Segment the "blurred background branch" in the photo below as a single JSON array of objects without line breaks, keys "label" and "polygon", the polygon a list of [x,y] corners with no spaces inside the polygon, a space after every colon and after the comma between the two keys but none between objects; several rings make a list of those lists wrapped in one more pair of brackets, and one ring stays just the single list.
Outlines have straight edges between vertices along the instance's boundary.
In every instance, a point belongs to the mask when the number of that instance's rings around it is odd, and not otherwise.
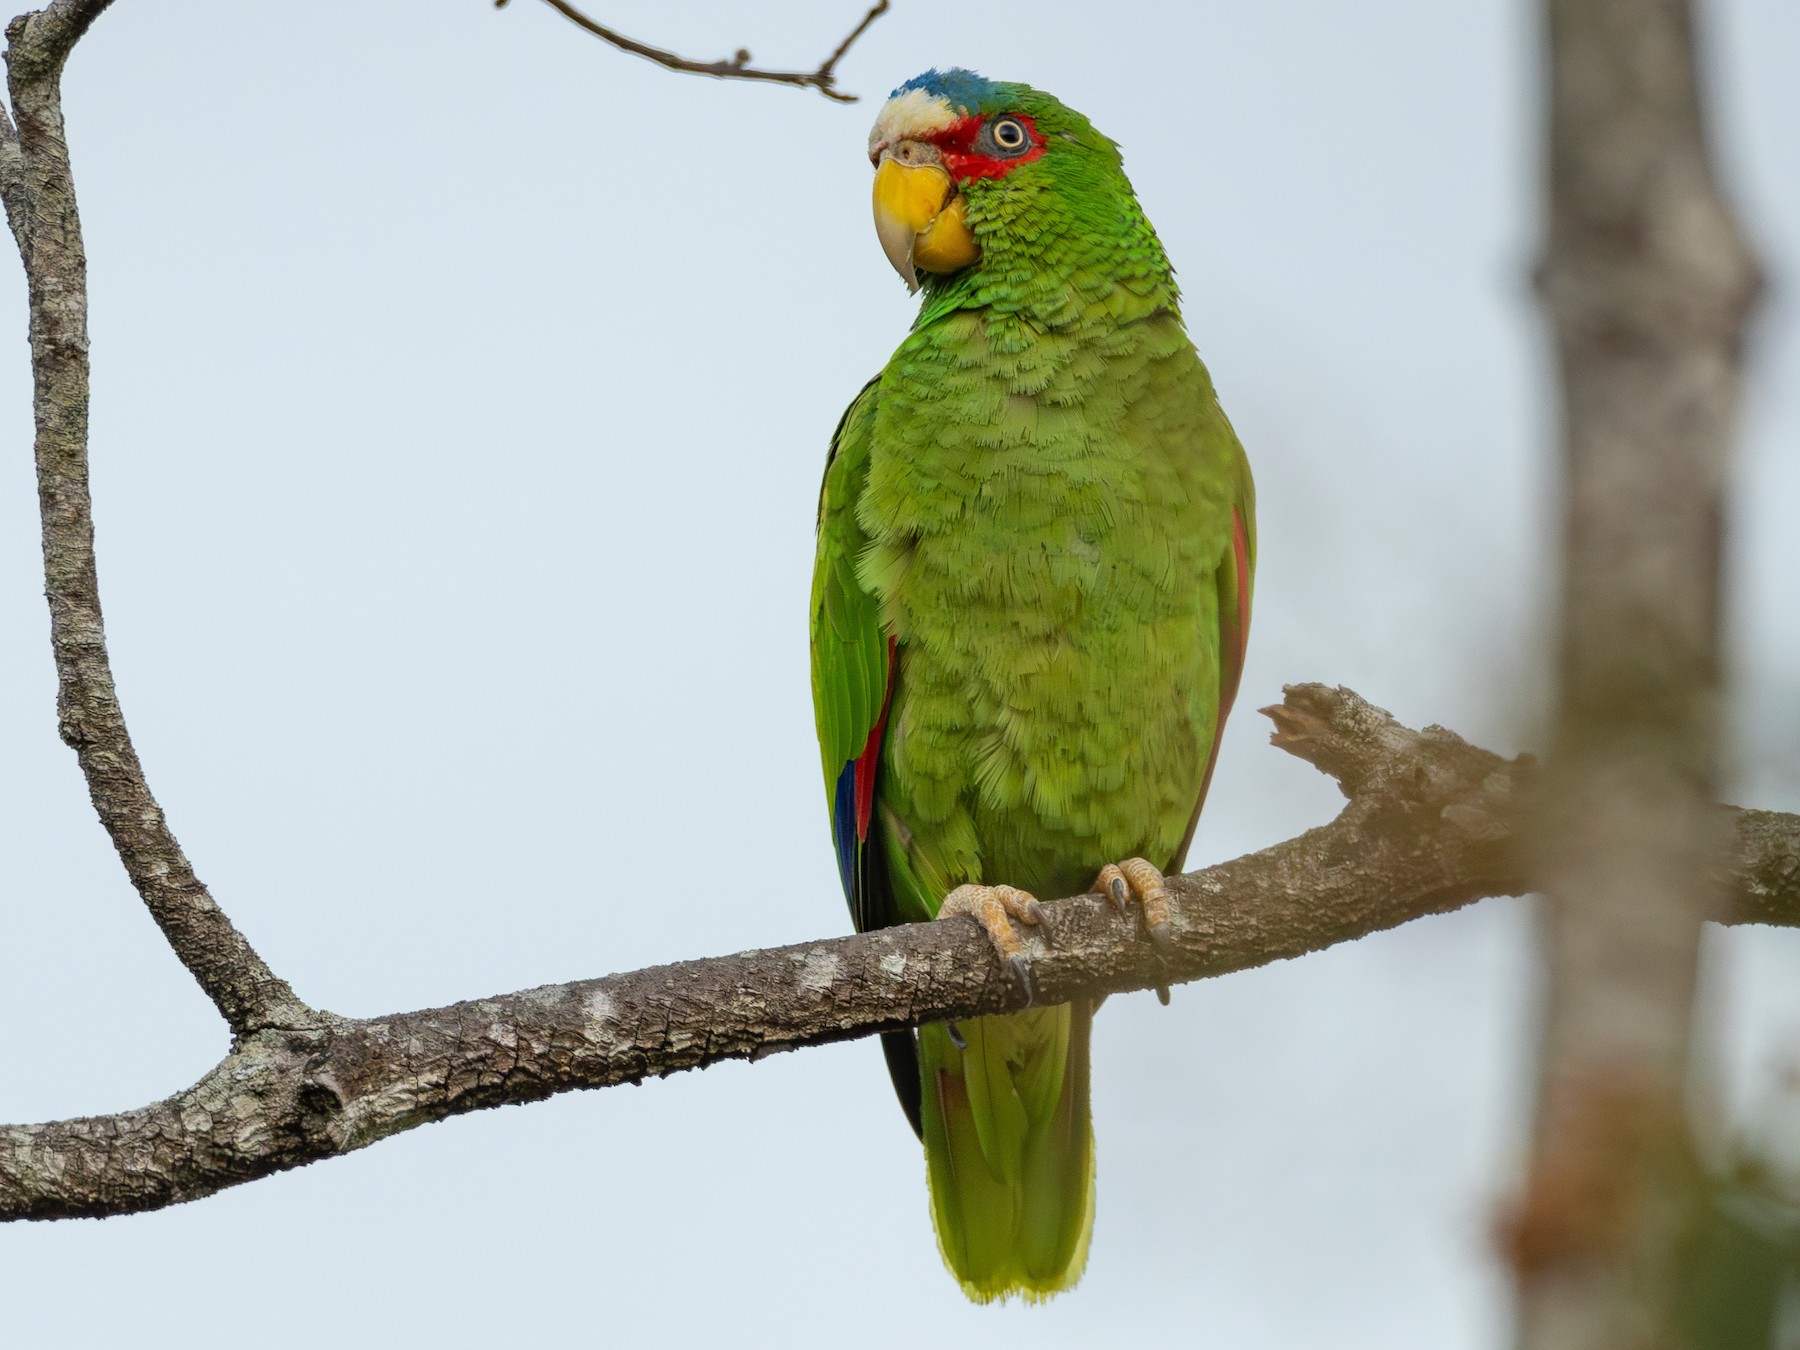
[{"label": "blurred background branch", "polygon": [[1526,1190],[1511,1233],[1519,1296],[1519,1344],[1527,1350],[1690,1346],[1675,1316],[1703,1203],[1702,1175],[1687,1123],[1696,974],[1702,921],[1722,912],[1717,863],[1727,842],[1716,807],[1720,724],[1723,501],[1747,318],[1758,290],[1758,268],[1721,192],[1708,153],[1689,0],[1548,0],[1548,235],[1538,282],[1556,338],[1562,397],[1563,516],[1557,723],[1533,840],[1545,889],[1543,944],[1546,971],[1535,1136]]}]

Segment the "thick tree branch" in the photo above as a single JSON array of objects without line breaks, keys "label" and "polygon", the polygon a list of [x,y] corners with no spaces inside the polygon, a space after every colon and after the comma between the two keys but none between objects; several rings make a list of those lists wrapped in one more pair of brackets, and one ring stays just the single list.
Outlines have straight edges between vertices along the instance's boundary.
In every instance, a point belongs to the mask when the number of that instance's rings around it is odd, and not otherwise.
[{"label": "thick tree branch", "polygon": [[[327,1016],[314,1028],[263,1031],[239,1041],[226,1059],[191,1089],[136,1112],[0,1129],[0,1219],[100,1216],[155,1209],[365,1146],[392,1134],[457,1114],[875,1033],[905,1025],[1017,1009],[1024,1000],[971,920],[961,919],[650,969],[418,1012],[356,1021]],[[1173,880],[1172,948],[1160,955],[1128,916],[1093,895],[1058,903],[1052,937],[1028,933],[1037,995],[1045,1001],[1187,981],[1290,958],[1525,886],[1512,849],[1518,803],[1534,773],[1529,761],[1506,761],[1437,727],[1413,732],[1347,690],[1302,684],[1275,710],[1275,743],[1332,773],[1351,799],[1334,822],[1256,854]],[[1800,925],[1800,817],[1738,812],[1743,892],[1734,920]]]},{"label": "thick tree branch", "polygon": [[[717,78],[765,82],[812,88],[832,100],[847,103],[859,102],[858,96],[837,91],[835,67],[867,29],[888,9],[890,0],[878,0],[823,63],[813,71],[780,71],[751,67],[751,53],[741,48],[730,59],[707,62],[690,59],[633,39],[592,19],[566,0],[544,0],[549,5],[584,30],[623,51],[651,61],[667,69]],[[510,0],[494,0],[496,8],[505,8]]]},{"label": "thick tree branch", "polygon": [[59,732],[76,753],[94,804],[140,896],[178,955],[239,1036],[267,1027],[301,1024],[311,1013],[257,955],[196,878],[146,782],[119,707],[106,648],[95,565],[87,457],[89,373],[85,258],[60,106],[60,78],[69,50],[111,0],[59,0],[44,10],[15,18],[6,29],[12,124],[0,131],[0,193],[27,272],[38,473],[46,590],[57,673]]}]

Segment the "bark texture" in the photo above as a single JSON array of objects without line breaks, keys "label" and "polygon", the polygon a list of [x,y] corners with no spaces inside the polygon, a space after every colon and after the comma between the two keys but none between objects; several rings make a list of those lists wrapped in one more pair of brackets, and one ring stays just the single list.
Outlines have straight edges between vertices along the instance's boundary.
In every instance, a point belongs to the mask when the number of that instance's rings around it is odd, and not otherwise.
[{"label": "bark texture", "polygon": [[1719,859],[1728,842],[1714,802],[1719,714],[1722,502],[1746,317],[1757,288],[1757,268],[1715,181],[1705,148],[1689,0],[1545,0],[1549,42],[1548,238],[1540,278],[1561,364],[1564,488],[1558,723],[1534,838],[1545,889],[1547,987],[1534,1158],[1514,1236],[1522,1346],[1537,1350],[1678,1346],[1673,1316],[1684,1234],[1700,1191],[1684,1123],[1690,1027],[1701,923],[1722,905]]},{"label": "bark texture", "polygon": [[[1025,999],[972,919],[960,918],[533,989],[441,1008],[362,1020],[315,1013],[307,1026],[256,1031],[193,1087],[162,1102],[118,1115],[0,1128],[0,1220],[113,1215],[155,1209],[363,1147],[406,1129],[461,1113],[877,1033],[906,1025],[1019,1009]],[[1436,727],[1414,732],[1343,688],[1296,685],[1275,709],[1275,743],[1332,773],[1351,800],[1333,822],[1264,851],[1172,880],[1171,947],[1162,954],[1143,936],[1136,910],[1122,915],[1098,895],[1056,903],[1051,932],[1025,931],[1040,1001],[1161,986],[1288,959],[1527,885],[1516,864],[1519,803],[1535,773],[1529,761],[1507,761]],[[1742,898],[1731,919],[1800,926],[1800,817],[1738,813]]]}]

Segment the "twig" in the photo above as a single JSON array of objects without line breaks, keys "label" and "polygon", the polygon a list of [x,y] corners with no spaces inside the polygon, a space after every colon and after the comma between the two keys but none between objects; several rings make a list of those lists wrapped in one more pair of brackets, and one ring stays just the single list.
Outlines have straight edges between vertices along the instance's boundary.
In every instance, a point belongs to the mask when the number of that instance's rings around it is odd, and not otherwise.
[{"label": "twig", "polygon": [[[821,66],[816,74],[828,80],[833,78],[836,65],[848,52],[852,46],[879,17],[886,12],[889,6],[889,0],[877,0],[853,30],[849,33]],[[843,101],[857,101],[857,96],[840,96]]]},{"label": "twig", "polygon": [[195,876],[147,784],[119,707],[106,646],[95,565],[87,457],[89,390],[86,266],[60,106],[60,76],[71,47],[111,0],[58,0],[42,11],[20,16],[7,25],[7,57],[13,125],[0,130],[0,193],[27,272],[42,539],[62,738],[75,750],[95,807],[134,885],[175,952],[240,1037],[266,1027],[303,1025],[313,1014],[265,965]]},{"label": "twig", "polygon": [[[0,1128],[0,1219],[102,1216],[156,1209],[366,1146],[390,1135],[457,1114],[861,1036],[916,1023],[1017,1009],[1024,999],[972,921],[961,919],[654,968],[418,1012],[354,1021],[328,1017],[311,1030],[266,1031],[245,1039],[193,1088],[144,1109],[103,1117]],[[1336,775],[1351,799],[1335,821],[1270,849],[1173,880],[1172,945],[1165,958],[1141,934],[1138,919],[1091,895],[1058,903],[1054,946],[1029,933],[1034,985],[1042,1001],[1164,985],[1264,965],[1526,887],[1512,848],[1518,805],[1534,774],[1527,761],[1506,761],[1437,727],[1413,732],[1347,690],[1303,684],[1276,710],[1277,744]],[[1800,924],[1800,818],[1747,812],[1738,817],[1748,900],[1731,920]]]},{"label": "twig", "polygon": [[[847,103],[859,102],[859,96],[837,91],[835,67],[867,29],[889,8],[890,0],[878,0],[818,69],[806,72],[768,70],[750,66],[751,52],[740,48],[730,59],[707,62],[690,59],[639,41],[595,21],[566,0],[544,1],[578,26],[623,51],[651,61],[667,69],[725,79],[749,80],[812,88],[832,100]],[[510,0],[494,0],[496,8],[505,8]]]}]

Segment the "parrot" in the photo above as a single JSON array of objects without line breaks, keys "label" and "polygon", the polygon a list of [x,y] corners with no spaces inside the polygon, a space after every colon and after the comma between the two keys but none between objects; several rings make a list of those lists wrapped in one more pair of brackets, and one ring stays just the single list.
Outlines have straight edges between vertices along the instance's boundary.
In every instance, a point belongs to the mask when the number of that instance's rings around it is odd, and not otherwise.
[{"label": "parrot", "polygon": [[[1038,89],[957,69],[931,70],[900,85],[883,105],[868,141],[877,239],[920,306],[913,326],[883,370],[858,393],[832,434],[819,500],[810,611],[811,679],[832,840],[854,927],[859,931],[968,914],[981,925],[1007,972],[1031,989],[1020,925],[1053,927],[1052,899],[1096,891],[1124,910],[1135,900],[1150,941],[1170,941],[1168,872],[1179,870],[1191,842],[1245,659],[1255,552],[1254,487],[1245,453],[1184,324],[1172,267],[1124,172],[1119,147],[1079,113]],[[1089,1057],[1095,999],[884,1033],[881,1045],[899,1102],[924,1149],[930,1210],[942,1260],[972,1301],[1041,1300],[1074,1286],[1085,1267],[1096,1202]]]}]

